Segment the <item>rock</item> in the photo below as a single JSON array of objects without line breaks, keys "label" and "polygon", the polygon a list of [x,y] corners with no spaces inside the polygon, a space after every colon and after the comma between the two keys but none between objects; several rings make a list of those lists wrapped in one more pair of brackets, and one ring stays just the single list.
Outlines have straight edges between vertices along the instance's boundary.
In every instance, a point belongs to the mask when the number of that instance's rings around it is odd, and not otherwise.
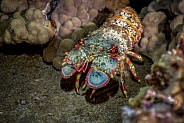
[{"label": "rock", "polygon": [[130,4],[129,0],[105,0],[105,7],[109,9],[110,10],[116,10],[118,8],[125,7],[125,6]]},{"label": "rock", "polygon": [[73,29],[78,28],[76,27],[81,27],[81,22],[77,17],[73,17],[72,19],[71,17],[71,21],[73,25]]},{"label": "rock", "polygon": [[149,39],[149,41],[147,45],[147,51],[151,52],[152,50],[153,52],[155,48],[158,41],[158,38],[155,34],[153,37],[152,35]]},{"label": "rock", "polygon": [[73,31],[73,24],[71,20],[66,21],[63,25],[63,28],[65,28],[70,31]]},{"label": "rock", "polygon": [[181,0],[181,2],[179,2],[178,7],[179,13],[180,11],[183,15],[184,13],[184,0]]},{"label": "rock", "polygon": [[61,29],[60,27],[59,36],[63,38],[65,37],[68,37],[71,33],[73,31],[71,31],[66,28],[62,27]]},{"label": "rock", "polygon": [[172,13],[175,13],[173,14],[178,15],[180,13],[178,9],[178,3],[182,0],[174,0],[171,4],[171,9]]},{"label": "rock", "polygon": [[144,37],[149,37],[154,35],[158,33],[159,24],[163,23],[165,22],[167,17],[166,16],[163,12],[151,12],[149,13],[144,17],[142,21],[144,28]]},{"label": "rock", "polygon": [[98,28],[96,24],[92,22],[90,22],[86,24],[81,27],[85,30],[86,33],[92,32],[90,31],[93,31]]},{"label": "rock", "polygon": [[81,39],[85,37],[86,35],[86,31],[85,33],[84,29],[80,28],[76,28],[71,35],[71,39],[76,42]]},{"label": "rock", "polygon": [[73,40],[69,39],[64,39],[60,42],[59,47],[57,51],[57,56],[59,56],[63,57],[64,55],[64,53],[69,52],[73,47],[74,49],[75,44],[76,44]]},{"label": "rock", "polygon": [[159,1],[155,1],[151,2],[148,6],[148,12],[152,12],[161,10],[162,9],[170,9],[170,6],[172,2],[172,0],[163,0]]},{"label": "rock", "polygon": [[53,65],[56,70],[60,70],[62,68],[62,64],[64,59],[64,56],[56,56],[53,60]]},{"label": "rock", "polygon": [[0,9],[2,12],[7,13],[12,13],[16,11],[18,7],[22,9],[22,10],[27,8],[28,6],[27,1],[23,0],[12,0],[14,1],[10,0],[1,0]]},{"label": "rock", "polygon": [[180,31],[180,27],[183,25],[183,21],[184,17],[181,15],[176,16],[171,22],[170,25],[171,30],[175,32],[176,32]]},{"label": "rock", "polygon": [[53,62],[54,57],[55,59],[56,54],[56,50],[53,46],[49,45],[48,47],[43,50],[43,58],[46,62],[50,63]]},{"label": "rock", "polygon": [[143,37],[140,42],[140,45],[142,50],[146,50],[148,42],[148,38],[144,37]]}]

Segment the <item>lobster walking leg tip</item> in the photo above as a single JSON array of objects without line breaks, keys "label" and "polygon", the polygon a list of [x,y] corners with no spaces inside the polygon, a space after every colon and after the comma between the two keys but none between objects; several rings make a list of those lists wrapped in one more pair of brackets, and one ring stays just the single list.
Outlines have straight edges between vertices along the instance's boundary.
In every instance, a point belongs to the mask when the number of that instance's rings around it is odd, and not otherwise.
[{"label": "lobster walking leg tip", "polygon": [[82,91],[83,90],[86,88],[86,84],[85,83],[82,87]]},{"label": "lobster walking leg tip", "polygon": [[93,93],[90,94],[90,99],[92,99],[93,95]]},{"label": "lobster walking leg tip", "polygon": [[97,90],[93,90],[91,94],[90,95],[90,100],[91,98],[95,92]]},{"label": "lobster walking leg tip", "polygon": [[141,83],[141,80],[140,79],[136,80],[140,83]]},{"label": "lobster walking leg tip", "polygon": [[76,93],[80,95],[80,93],[78,88],[76,88]]},{"label": "lobster walking leg tip", "polygon": [[125,91],[123,92],[126,98],[128,98],[128,94],[127,91]]}]

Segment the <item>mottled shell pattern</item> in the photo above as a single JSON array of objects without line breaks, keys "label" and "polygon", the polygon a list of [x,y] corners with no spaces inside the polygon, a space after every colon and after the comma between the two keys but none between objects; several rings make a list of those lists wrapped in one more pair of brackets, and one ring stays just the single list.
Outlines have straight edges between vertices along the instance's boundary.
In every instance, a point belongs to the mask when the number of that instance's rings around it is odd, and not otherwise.
[{"label": "mottled shell pattern", "polygon": [[143,30],[140,20],[136,12],[130,7],[124,7],[126,8],[116,10],[107,20],[104,24],[103,27],[110,27],[104,30],[105,31],[104,38],[106,35],[110,35],[106,37],[113,37],[115,39],[111,40],[115,43],[114,44],[118,46],[118,50],[120,54],[124,52],[124,51],[131,50],[134,45],[138,43],[141,37]]}]

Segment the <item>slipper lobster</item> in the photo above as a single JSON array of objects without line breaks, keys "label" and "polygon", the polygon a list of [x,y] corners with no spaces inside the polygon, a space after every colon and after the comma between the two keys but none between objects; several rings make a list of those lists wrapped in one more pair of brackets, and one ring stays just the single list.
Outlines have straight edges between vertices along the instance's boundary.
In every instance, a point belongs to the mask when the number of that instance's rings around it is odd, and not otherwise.
[{"label": "slipper lobster", "polygon": [[82,88],[83,90],[87,85],[94,90],[91,92],[90,99],[95,91],[95,90],[104,87],[109,81],[111,77],[112,79],[115,75],[119,74],[119,78],[122,89],[126,97],[128,97],[127,91],[126,91],[124,83],[125,73],[125,64],[127,64],[132,74],[139,83],[140,81],[137,75],[134,66],[130,60],[129,56],[137,58],[140,62],[144,62],[141,56],[133,52],[132,51],[134,45],[138,43],[141,37],[143,30],[141,23],[137,14],[131,7],[123,7],[125,8],[118,9],[112,14],[108,18],[100,28],[92,32],[85,38],[80,40],[78,44],[69,52],[66,51],[61,70],[62,74],[62,77],[66,79],[70,77],[76,73],[76,79],[75,84],[76,92],[79,93],[79,82],[82,72],[86,72],[86,71],[90,62],[90,68],[86,76],[85,82]]}]

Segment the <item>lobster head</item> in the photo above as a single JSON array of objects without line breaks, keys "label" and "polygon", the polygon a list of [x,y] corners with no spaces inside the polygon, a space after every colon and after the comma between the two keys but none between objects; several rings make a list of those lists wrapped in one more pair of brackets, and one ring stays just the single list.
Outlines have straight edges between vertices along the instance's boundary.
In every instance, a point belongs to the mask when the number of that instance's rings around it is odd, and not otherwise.
[{"label": "lobster head", "polygon": [[87,59],[86,53],[82,52],[84,51],[80,49],[82,48],[75,48],[68,53],[66,53],[65,59],[62,61],[64,61],[62,65],[63,67],[61,69],[63,79],[64,78],[68,78],[72,76],[76,71],[78,72],[83,71],[84,73],[87,67],[86,61],[86,57]]}]

